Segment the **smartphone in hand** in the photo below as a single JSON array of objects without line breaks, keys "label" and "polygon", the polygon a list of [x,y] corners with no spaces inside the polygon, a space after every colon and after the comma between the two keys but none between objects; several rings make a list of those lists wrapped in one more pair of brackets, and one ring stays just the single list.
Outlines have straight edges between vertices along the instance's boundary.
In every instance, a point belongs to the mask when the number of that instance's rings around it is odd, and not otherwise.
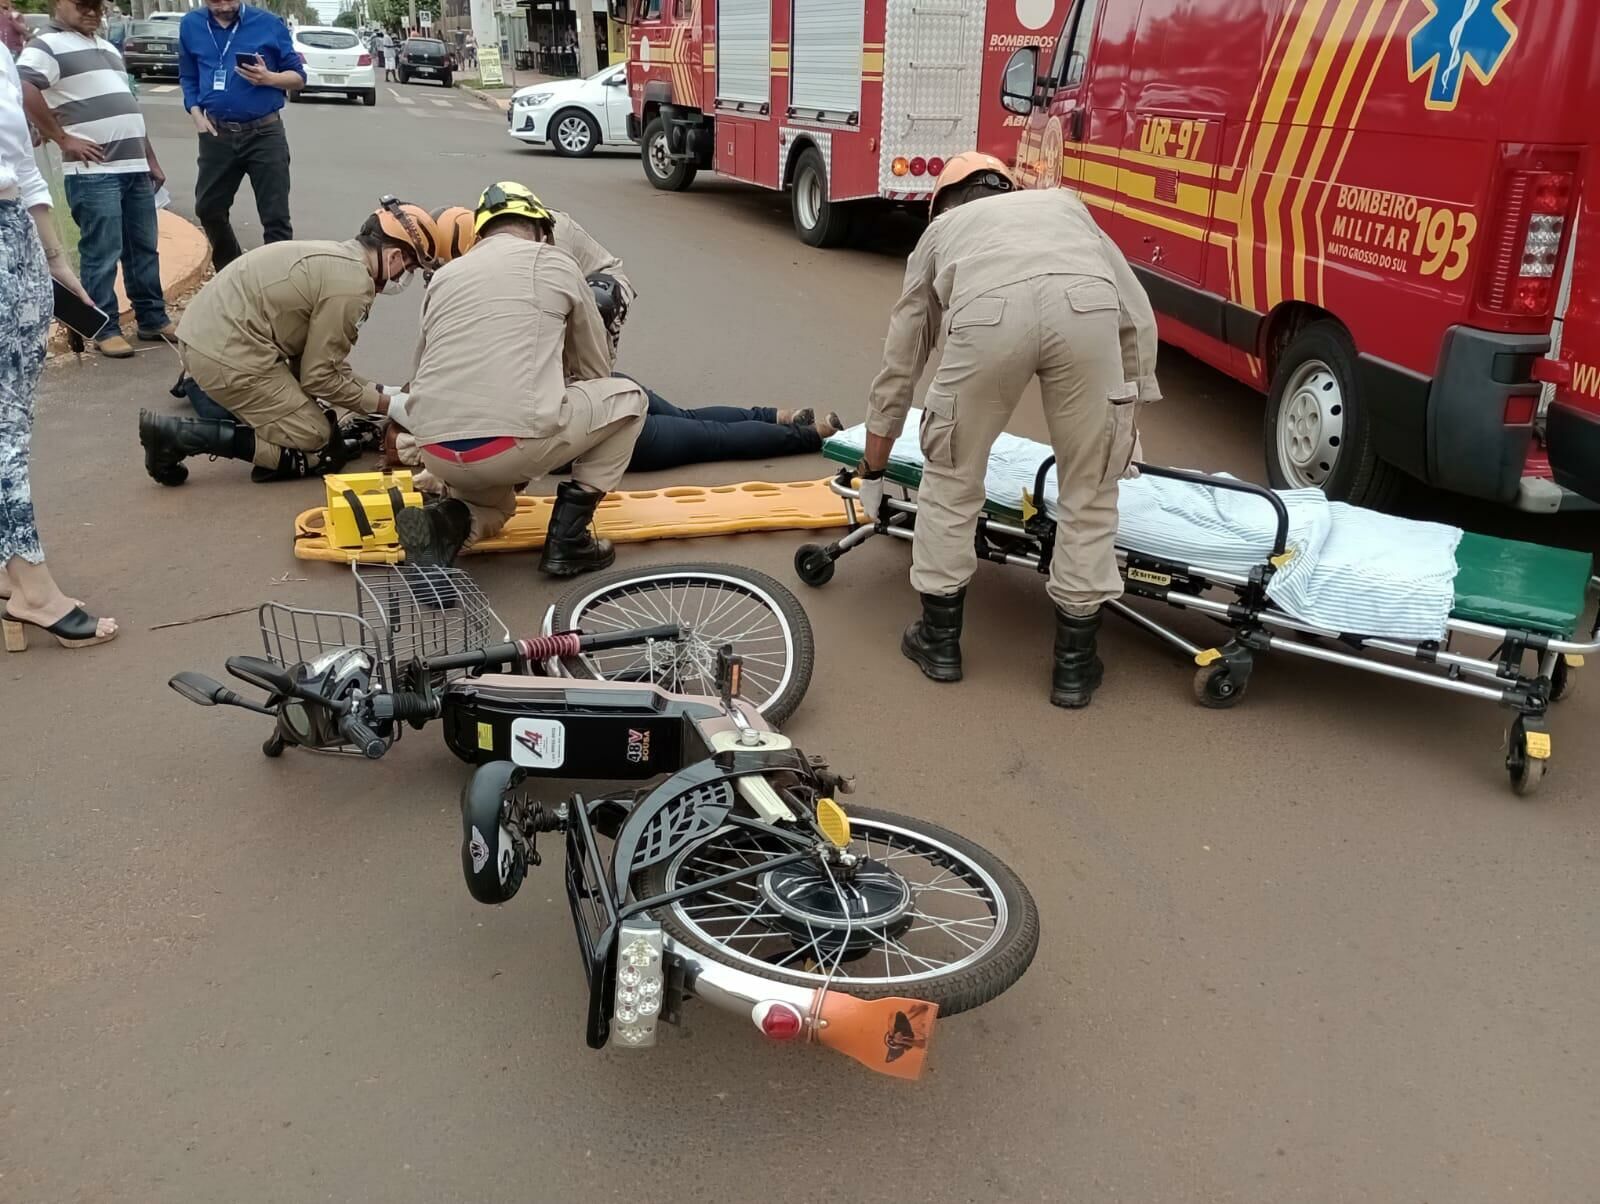
[{"label": "smartphone in hand", "polygon": [[258,54],[254,53],[236,53],[236,67],[264,67],[264,63]]},{"label": "smartphone in hand", "polygon": [[86,339],[94,339],[111,322],[107,314],[69,290],[58,281],[53,280],[54,292],[54,316],[71,331]]}]

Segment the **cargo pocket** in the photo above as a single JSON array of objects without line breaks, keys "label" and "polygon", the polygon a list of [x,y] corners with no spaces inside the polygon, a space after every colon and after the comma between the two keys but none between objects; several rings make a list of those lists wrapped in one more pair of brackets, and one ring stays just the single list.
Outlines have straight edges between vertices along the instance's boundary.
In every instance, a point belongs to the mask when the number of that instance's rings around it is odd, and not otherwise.
[{"label": "cargo pocket", "polygon": [[956,397],[941,389],[936,384],[930,386],[924,398],[922,421],[920,431],[920,444],[925,463],[944,468],[951,468],[956,460],[954,448]]},{"label": "cargo pocket", "polygon": [[1124,399],[1111,399],[1108,408],[1108,442],[1107,457],[1101,479],[1102,486],[1120,480],[1127,474],[1135,456],[1138,438],[1137,413],[1139,406],[1135,397]]},{"label": "cargo pocket", "polygon": [[1070,285],[1067,290],[1068,303],[1075,312],[1086,313],[1107,310],[1117,310],[1119,306],[1119,298],[1115,287],[1109,282],[1097,279],[1090,278],[1080,280]]},{"label": "cargo pocket", "polygon": [[1003,318],[1006,304],[1004,297],[982,296],[968,302],[953,313],[949,321],[948,330],[952,332],[973,327],[987,327],[999,325]]}]

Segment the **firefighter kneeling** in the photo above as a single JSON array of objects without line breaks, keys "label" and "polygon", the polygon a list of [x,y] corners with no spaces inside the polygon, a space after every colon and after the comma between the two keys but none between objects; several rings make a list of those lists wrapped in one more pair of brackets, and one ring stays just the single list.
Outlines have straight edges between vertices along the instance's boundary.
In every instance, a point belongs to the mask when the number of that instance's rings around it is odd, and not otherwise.
[{"label": "firefighter kneeling", "polygon": [[1131,470],[1136,444],[1135,409],[1160,396],[1155,378],[1156,326],[1148,299],[1122,255],[1069,190],[1018,191],[1009,168],[990,156],[970,152],[951,159],[937,181],[932,200],[933,220],[909,259],[903,293],[892,313],[881,371],[870,396],[860,498],[869,518],[877,518],[883,500],[883,472],[935,339],[944,331],[945,349],[925,397],[920,441],[924,459],[918,502],[911,581],[922,597],[922,618],[906,630],[901,649],[931,680],[958,681],[962,675],[960,643],[965,590],[976,569],[975,526],[983,505],[989,454],[1029,382],[1037,375],[1058,476],[1058,520],[1048,586],[1057,617],[1051,701],[1061,707],[1086,706],[1103,675],[1095,647],[1102,603],[1122,593],[1115,549],[1119,479]]},{"label": "firefighter kneeling", "polygon": [[552,244],[553,218],[532,192],[515,183],[499,183],[484,191],[475,213],[477,240],[469,252],[434,275],[424,302],[417,366],[402,420],[419,446],[423,466],[449,493],[447,500],[400,512],[396,523],[408,564],[450,564],[467,541],[491,537],[516,511],[519,486],[571,462],[572,479],[559,485],[539,566],[548,575],[567,576],[611,565],[615,555],[610,542],[594,536],[589,527],[599,501],[620,483],[646,414],[646,396],[635,382],[613,377],[607,335],[590,286],[571,257]]},{"label": "firefighter kneeling", "polygon": [[200,454],[253,462],[252,478],[260,483],[338,471],[354,452],[340,433],[335,412],[318,403],[365,415],[387,413],[388,397],[354,373],[347,360],[376,293],[397,294],[419,271],[435,268],[449,255],[428,212],[390,197],[363,224],[355,240],[344,242],[279,242],[256,249],[234,261],[201,289],[178,326],[179,352],[186,368],[182,384],[201,418],[182,419],[141,412],[139,428],[148,474],[162,485],[181,485],[188,476],[183,459]]}]

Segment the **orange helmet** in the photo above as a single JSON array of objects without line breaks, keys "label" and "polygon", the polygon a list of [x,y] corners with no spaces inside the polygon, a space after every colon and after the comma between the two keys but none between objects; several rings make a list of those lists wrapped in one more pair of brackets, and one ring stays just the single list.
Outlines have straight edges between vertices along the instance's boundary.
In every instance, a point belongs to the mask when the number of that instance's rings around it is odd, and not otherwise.
[{"label": "orange helmet", "polygon": [[472,247],[476,239],[473,214],[471,210],[457,205],[434,210],[431,214],[438,237],[438,258],[441,263],[458,258]]},{"label": "orange helmet", "polygon": [[409,248],[422,268],[434,267],[440,261],[440,236],[432,216],[418,205],[402,202],[391,196],[385,196],[369,220],[369,224],[375,224],[377,232],[388,241]]},{"label": "orange helmet", "polygon": [[1018,185],[1015,175],[1003,161],[991,155],[976,150],[958,154],[949,159],[937,178],[930,199],[930,217],[938,215],[940,195],[950,187],[982,177],[984,173],[990,173],[996,178],[989,182],[996,188],[1015,189]]}]

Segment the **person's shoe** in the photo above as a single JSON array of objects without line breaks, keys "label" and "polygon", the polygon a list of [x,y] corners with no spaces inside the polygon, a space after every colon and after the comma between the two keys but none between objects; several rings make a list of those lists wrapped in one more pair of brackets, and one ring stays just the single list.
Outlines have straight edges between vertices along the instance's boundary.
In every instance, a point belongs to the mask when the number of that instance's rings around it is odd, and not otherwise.
[{"label": "person's shoe", "polygon": [[142,328],[137,331],[137,337],[140,341],[151,342],[175,341],[177,336],[177,327],[169,320],[163,327],[155,329],[146,329]]},{"label": "person's shoe", "polygon": [[776,411],[776,425],[792,425],[807,426],[814,425],[816,417],[814,408],[809,408]]},{"label": "person's shoe", "polygon": [[1103,664],[1096,654],[1097,636],[1101,620],[1100,610],[1088,616],[1074,616],[1057,609],[1050,702],[1055,706],[1074,709],[1088,706],[1094,692],[1103,680]]},{"label": "person's shoe", "polygon": [[118,333],[94,341],[95,348],[103,356],[114,359],[124,359],[131,358],[136,354],[134,348],[122,334]]},{"label": "person's shoe", "polygon": [[405,563],[414,566],[451,566],[470,535],[471,527],[471,514],[467,504],[452,498],[428,504],[421,508],[405,507],[396,517],[396,528],[405,556]]},{"label": "person's shoe", "polygon": [[547,532],[539,567],[547,575],[566,577],[609,567],[615,561],[615,550],[610,541],[596,537],[590,527],[596,509],[605,494],[570,479],[559,485]]},{"label": "person's shoe", "polygon": [[815,422],[815,428],[818,434],[824,439],[829,438],[843,430],[845,425],[837,412],[830,411],[819,421]]},{"label": "person's shoe", "polygon": [[251,479],[252,483],[268,483],[301,480],[314,475],[322,475],[313,469],[306,454],[296,449],[281,449],[278,464],[271,468],[258,465],[252,466]]},{"label": "person's shoe", "polygon": [[956,682],[962,680],[962,665],[960,639],[962,629],[965,589],[951,595],[921,595],[922,617],[905,630],[902,641],[902,653],[915,663],[928,678],[941,682]]},{"label": "person's shoe", "polygon": [[187,419],[157,415],[141,409],[139,419],[139,434],[148,475],[158,483],[169,486],[182,485],[189,475],[182,461],[189,456],[205,455],[250,461],[255,454],[255,434],[252,428],[226,421],[205,419]]}]

